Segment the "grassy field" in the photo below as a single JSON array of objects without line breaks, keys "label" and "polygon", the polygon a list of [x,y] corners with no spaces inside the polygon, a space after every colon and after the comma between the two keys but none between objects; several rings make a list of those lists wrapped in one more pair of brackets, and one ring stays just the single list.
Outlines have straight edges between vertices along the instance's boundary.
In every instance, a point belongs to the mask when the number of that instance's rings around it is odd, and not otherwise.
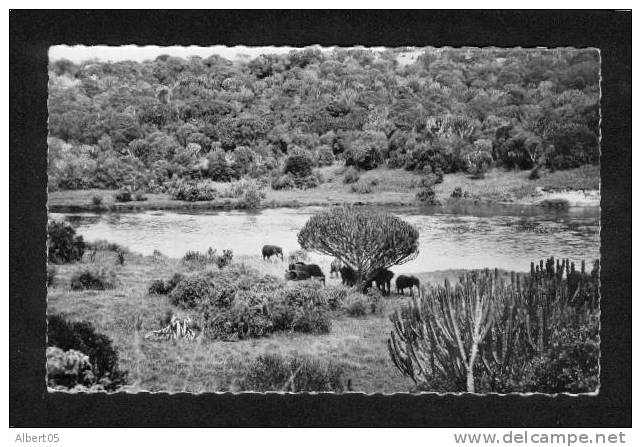
[{"label": "grassy field", "polygon": [[[354,391],[369,393],[407,392],[412,388],[412,382],[395,369],[387,351],[386,342],[392,327],[388,315],[409,298],[394,296],[387,298],[385,314],[354,318],[338,313],[333,316],[331,333],[323,335],[314,335],[294,333],[278,333],[268,337],[231,342],[211,341],[199,336],[194,342],[157,342],[145,340],[144,333],[161,328],[161,320],[169,310],[180,317],[180,311],[170,304],[166,296],[148,295],[147,288],[152,279],[163,279],[186,269],[179,260],[127,254],[124,266],[115,266],[114,254],[99,252],[95,262],[114,266],[120,282],[115,289],[103,291],[72,291],[69,286],[70,275],[82,265],[75,264],[57,266],[58,272],[53,285],[48,289],[48,310],[49,314],[64,313],[69,319],[89,321],[101,332],[109,336],[118,350],[121,368],[128,370],[130,382],[125,388],[130,391],[207,392],[236,390],[236,381],[245,373],[250,362],[263,353],[306,354],[322,359],[333,359],[345,366]],[[282,276],[285,266],[281,261],[265,262],[256,258],[241,258],[236,260],[258,269],[261,273]],[[446,278],[457,279],[461,270],[419,274],[423,282],[441,282]],[[327,278],[328,284],[339,283],[338,279]]]},{"label": "grassy field", "polygon": [[[267,190],[262,206],[273,207],[322,206],[349,203],[388,205],[419,205],[416,196],[421,175],[399,169],[381,168],[361,173],[359,183],[370,186],[371,193],[360,193],[352,191],[352,185],[342,183],[344,167],[336,165],[320,169],[325,182],[318,187],[306,190]],[[472,179],[465,173],[446,174],[442,183],[435,186],[436,198],[442,202],[448,201],[453,190],[458,187],[470,194],[469,201],[508,202],[524,204],[533,203],[541,196],[541,191],[550,190],[559,191],[598,190],[600,185],[599,166],[585,166],[572,170],[542,173],[538,180],[528,180],[529,171],[509,171],[494,169],[487,173],[484,179]],[[115,190],[75,190],[50,192],[48,198],[49,211],[64,211],[172,209],[203,209],[236,208],[237,198],[221,198],[208,202],[186,202],[172,200],[168,194],[147,194],[147,201],[122,203],[116,203],[114,199]],[[91,203],[94,196],[102,196],[102,204],[97,206]]]}]

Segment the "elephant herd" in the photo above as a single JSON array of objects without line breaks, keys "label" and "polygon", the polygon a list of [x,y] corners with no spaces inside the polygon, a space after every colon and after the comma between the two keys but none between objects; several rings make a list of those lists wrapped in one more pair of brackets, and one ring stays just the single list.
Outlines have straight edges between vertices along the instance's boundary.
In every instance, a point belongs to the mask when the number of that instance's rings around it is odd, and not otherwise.
[{"label": "elephant herd", "polygon": [[[319,280],[325,285],[325,276],[321,268],[316,264],[308,264],[301,262],[290,263],[285,274],[286,280],[304,280],[314,278]],[[349,266],[345,264],[338,258],[334,258],[331,263],[330,268],[330,277],[340,277],[343,285],[350,286],[355,286],[357,282],[357,274],[355,270]],[[394,276],[393,272],[387,269],[380,269],[366,281],[364,289],[367,290],[375,283],[377,288],[385,295],[391,294],[391,283]],[[420,281],[417,277],[410,275],[399,275],[396,279],[395,285],[397,294],[404,295],[404,290],[409,288],[410,296],[413,296],[413,290],[415,286],[420,292]],[[283,261],[283,253],[282,248],[274,245],[265,245],[262,249],[263,260],[268,260],[273,256],[280,257]]]}]

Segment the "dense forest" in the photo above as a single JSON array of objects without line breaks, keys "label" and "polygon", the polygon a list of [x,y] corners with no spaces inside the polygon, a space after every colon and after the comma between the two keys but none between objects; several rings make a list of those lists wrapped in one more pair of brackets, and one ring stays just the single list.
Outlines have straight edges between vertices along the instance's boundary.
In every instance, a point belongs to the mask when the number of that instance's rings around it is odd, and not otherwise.
[{"label": "dense forest", "polygon": [[312,187],[322,180],[308,181],[315,167],[341,162],[359,169],[374,169],[381,165],[425,172],[482,172],[490,166],[520,169],[543,167],[556,171],[599,161],[599,57],[597,50],[491,49],[393,49],[383,50],[306,48],[283,54],[269,54],[230,61],[219,56],[180,58],[164,55],[145,62],[124,61],[116,62],[54,60],[49,65],[49,190],[98,188],[161,191],[177,179],[208,179],[227,182],[246,176],[265,180],[275,188]]}]

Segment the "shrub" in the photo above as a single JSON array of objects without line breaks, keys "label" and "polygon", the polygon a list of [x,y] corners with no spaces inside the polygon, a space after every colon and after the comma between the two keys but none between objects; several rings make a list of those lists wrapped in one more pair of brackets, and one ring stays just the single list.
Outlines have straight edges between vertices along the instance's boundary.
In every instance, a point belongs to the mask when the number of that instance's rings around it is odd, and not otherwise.
[{"label": "shrub", "polygon": [[53,285],[57,271],[54,265],[47,265],[47,269],[46,282],[47,287]]},{"label": "shrub", "polygon": [[271,186],[274,190],[288,189],[292,189],[296,187],[296,182],[294,176],[290,174],[286,174],[276,178],[272,181]]},{"label": "shrub", "polygon": [[203,301],[210,300],[214,295],[214,289],[209,279],[203,275],[187,276],[179,281],[175,288],[171,292],[169,296],[172,304],[183,308],[194,308]]},{"label": "shrub", "polygon": [[322,292],[325,298],[325,301],[331,310],[336,310],[341,308],[346,300],[350,292],[350,288],[342,285],[336,285],[334,286],[328,286],[323,288]]},{"label": "shrub", "polygon": [[97,195],[93,195],[95,196],[92,196],[92,203],[97,206],[101,205],[103,200],[102,196]]},{"label": "shrub", "polygon": [[[544,264],[542,260],[536,268],[533,263],[530,275],[511,275],[511,284],[507,284],[497,272],[476,272],[467,275],[453,288],[446,282],[444,287],[431,288],[392,316],[394,331],[388,345],[393,362],[402,373],[413,379],[420,389],[433,391],[554,392],[575,390],[593,391],[598,383],[598,283],[592,274],[575,272],[566,259],[562,264],[552,258]],[[453,330],[461,336],[455,340],[450,336]]]},{"label": "shrub", "polygon": [[273,189],[277,190],[282,189],[292,189],[296,188],[301,189],[308,189],[316,187],[321,183],[320,179],[318,174],[313,174],[308,176],[302,177],[296,177],[291,174],[286,174],[273,180],[271,185]]},{"label": "shrub", "polygon": [[201,181],[201,182],[190,180],[188,181],[182,180],[169,187],[169,193],[173,200],[180,200],[193,202],[196,201],[210,201],[215,199],[216,195],[216,191],[210,183],[206,181]]},{"label": "shrub", "polygon": [[119,369],[117,351],[113,348],[111,339],[95,330],[91,324],[86,322],[74,322],[68,321],[61,315],[49,315],[48,319],[47,336],[47,346],[56,347],[64,351],[73,350],[78,351],[89,356],[89,360],[91,364],[94,377],[107,390],[111,391],[126,383],[128,373]]},{"label": "shrub", "polygon": [[47,227],[48,241],[48,260],[53,263],[67,263],[81,260],[85,250],[85,243],[82,236],[77,236],[74,228],[66,222],[60,221],[50,220]]},{"label": "shrub", "polygon": [[367,301],[368,309],[372,314],[381,315],[385,313],[386,306],[385,300],[381,292],[378,288],[372,287],[367,291],[366,297]]},{"label": "shrub", "polygon": [[170,279],[165,281],[157,279],[152,281],[148,289],[148,294],[165,295],[170,293],[178,284],[182,280],[184,276],[179,273],[175,273]]},{"label": "shrub", "polygon": [[71,349],[66,351],[54,346],[49,346],[46,350],[47,382],[49,387],[56,388],[74,388],[79,385],[86,387],[91,387],[96,381],[89,358],[88,356],[79,351]]},{"label": "shrub", "polygon": [[286,158],[284,169],[284,174],[291,173],[295,177],[307,177],[312,175],[312,170],[313,164],[312,160],[308,157],[303,155],[292,155]]},{"label": "shrub", "polygon": [[131,191],[127,190],[121,190],[116,193],[114,197],[117,202],[129,202],[133,200]]},{"label": "shrub", "polygon": [[196,265],[203,266],[209,262],[210,258],[206,255],[198,251],[189,250],[185,254],[182,259],[182,263],[188,265]]},{"label": "shrub", "polygon": [[524,389],[543,390],[548,393],[559,393],[564,392],[577,393],[590,392],[596,390],[599,384],[599,320],[597,315],[592,315],[588,320],[579,324],[566,327],[560,325],[553,328],[549,346],[541,357],[535,360],[531,376],[523,385]]},{"label": "shrub", "polygon": [[147,199],[146,195],[141,191],[137,191],[134,195],[134,200],[139,201],[146,201]]},{"label": "shrub", "polygon": [[292,392],[342,392],[344,388],[343,379],[345,372],[343,367],[332,361],[324,361],[307,357],[285,357],[275,354],[266,354],[258,357],[251,365],[247,373],[241,382],[241,390],[261,392],[269,391]]},{"label": "shrub", "polygon": [[94,266],[87,268],[82,268],[72,274],[71,279],[70,286],[72,290],[103,290],[116,288],[117,280],[115,273],[106,267],[99,267]]},{"label": "shrub", "polygon": [[355,193],[362,194],[369,194],[373,192],[374,188],[374,184],[370,181],[371,182],[363,181],[359,180],[359,181],[351,185],[351,191]]},{"label": "shrub", "polygon": [[536,166],[530,173],[528,177],[529,180],[536,180],[540,179],[540,167],[538,166]]},{"label": "shrub", "polygon": [[466,198],[470,197],[470,195],[467,191],[463,191],[461,187],[457,187],[452,191],[451,196],[453,198]]},{"label": "shrub", "polygon": [[265,310],[262,306],[253,306],[246,302],[238,300],[229,309],[213,309],[209,312],[205,312],[204,317],[203,332],[208,338],[230,341],[241,339],[261,337],[271,333],[273,325],[271,320]]},{"label": "shrub", "polygon": [[366,298],[361,294],[356,293],[348,296],[345,302],[345,309],[348,315],[352,317],[358,317],[366,315],[368,306]]},{"label": "shrub", "polygon": [[266,193],[255,184],[247,187],[242,196],[238,202],[238,207],[246,209],[255,209],[259,207],[262,201],[266,198]]},{"label": "shrub", "polygon": [[349,149],[345,154],[345,166],[355,166],[361,169],[368,170],[374,169],[380,165],[383,161],[383,157],[379,149],[375,147],[369,147],[357,146]]},{"label": "shrub", "polygon": [[327,145],[323,145],[318,148],[318,162],[319,166],[328,166],[334,164],[335,158],[331,147]]},{"label": "shrub", "polygon": [[416,195],[417,200],[426,204],[431,205],[436,205],[440,202],[437,201],[434,189],[431,187],[427,187],[420,190]]}]

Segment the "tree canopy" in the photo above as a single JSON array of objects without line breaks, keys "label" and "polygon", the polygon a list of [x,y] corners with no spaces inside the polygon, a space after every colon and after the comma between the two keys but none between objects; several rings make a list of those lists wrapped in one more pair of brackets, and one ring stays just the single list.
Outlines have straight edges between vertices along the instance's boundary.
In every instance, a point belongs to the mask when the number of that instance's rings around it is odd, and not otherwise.
[{"label": "tree canopy", "polygon": [[338,258],[357,272],[357,279],[361,284],[371,279],[377,271],[413,260],[418,254],[418,244],[419,234],[417,229],[394,215],[378,211],[347,206],[329,209],[312,216],[298,234],[297,239],[303,249],[315,251]]},{"label": "tree canopy", "polygon": [[[496,165],[529,170],[534,163],[562,169],[599,161],[599,53],[591,49],[452,49],[448,48],[390,49],[383,52],[360,48],[323,51],[312,47],[284,54],[265,54],[253,59],[227,60],[219,56],[185,59],[166,55],[145,62],[52,61],[49,68],[49,103],[50,187],[55,188],[119,187],[128,177],[120,171],[139,170],[142,184],[167,181],[166,174],[185,176],[201,175],[194,167],[212,151],[233,152],[242,146],[260,154],[252,163],[265,163],[276,170],[292,146],[308,150],[319,160],[319,146],[330,145],[335,156],[346,152],[347,158],[369,170],[385,162],[408,169],[422,169],[425,165],[448,172],[465,169],[470,153],[478,151],[478,140],[491,142],[481,147]],[[170,165],[158,170],[158,160]],[[193,156],[183,156],[186,148]]]}]

